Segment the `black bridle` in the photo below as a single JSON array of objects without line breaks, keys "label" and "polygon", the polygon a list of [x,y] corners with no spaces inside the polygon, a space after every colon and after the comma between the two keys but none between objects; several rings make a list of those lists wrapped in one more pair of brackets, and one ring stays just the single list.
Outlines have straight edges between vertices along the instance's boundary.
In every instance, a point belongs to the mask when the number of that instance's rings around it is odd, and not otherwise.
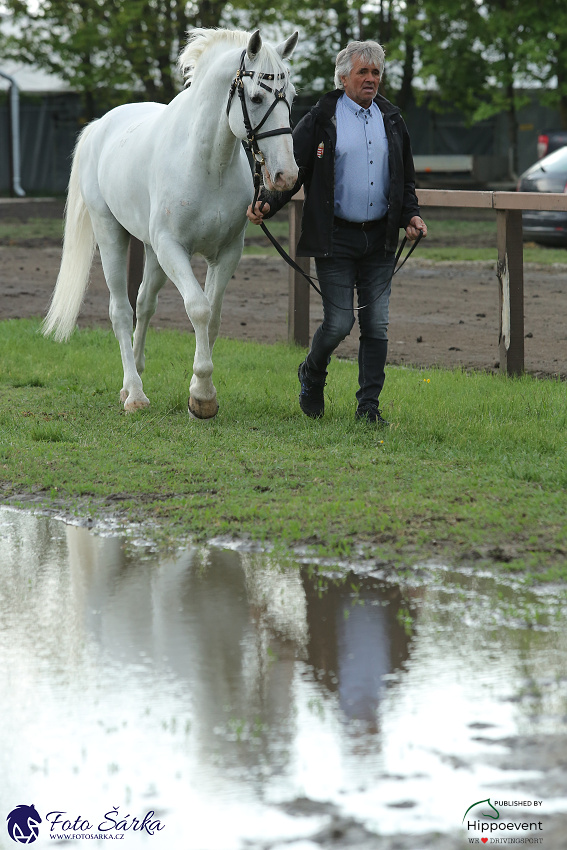
[{"label": "black bridle", "polygon": [[[286,88],[285,84],[279,89],[275,87],[275,80],[287,80],[287,73],[271,74],[259,74],[258,86],[274,95],[274,100],[257,126],[253,128],[251,123],[245,96],[244,81],[245,77],[253,78],[257,72],[245,69],[245,63],[246,49],[241,54],[240,66],[233,80],[230,88],[226,111],[227,117],[236,91],[241,103],[243,120],[247,136],[247,143],[255,163],[254,174],[254,198],[252,204],[253,209],[259,196],[261,177],[261,170],[265,163],[263,154],[258,144],[259,139],[286,134],[291,134],[292,130],[290,126],[283,128],[266,131],[259,133],[259,131],[278,104],[283,101],[288,108],[291,121],[291,107],[286,97]],[[265,80],[274,81],[274,87],[265,84]]]}]

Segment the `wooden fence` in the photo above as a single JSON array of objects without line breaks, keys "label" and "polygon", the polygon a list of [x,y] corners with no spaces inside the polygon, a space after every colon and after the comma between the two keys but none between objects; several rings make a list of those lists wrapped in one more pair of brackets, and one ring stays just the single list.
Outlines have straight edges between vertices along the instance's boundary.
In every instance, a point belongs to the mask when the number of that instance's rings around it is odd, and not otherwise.
[{"label": "wooden fence", "polygon": [[[416,191],[421,207],[428,206],[493,209],[496,214],[497,242],[497,258],[496,275],[499,287],[500,320],[499,341],[501,370],[509,375],[520,375],[524,370],[524,295],[522,210],[567,210],[567,194],[420,189]],[[309,346],[309,311],[310,287],[301,274],[289,268],[288,340],[305,347]],[[289,206],[289,254],[305,272],[309,274],[310,258],[296,257],[296,248],[300,230],[303,189],[294,196]],[[134,305],[143,270],[143,245],[133,239],[131,243],[128,275],[130,301]]]},{"label": "wooden fence", "polygon": [[[421,189],[416,191],[421,207],[431,206],[492,209],[496,211],[497,245],[498,254],[496,272],[499,287],[500,319],[499,342],[501,371],[511,375],[520,375],[524,370],[524,299],[522,210],[567,210],[567,194]],[[309,285],[299,273],[290,268],[289,279],[289,304],[288,339],[305,347],[309,345]],[[309,272],[310,258],[296,258],[295,251],[299,234],[303,194],[301,190],[293,199],[290,205],[290,254],[305,271]]]}]

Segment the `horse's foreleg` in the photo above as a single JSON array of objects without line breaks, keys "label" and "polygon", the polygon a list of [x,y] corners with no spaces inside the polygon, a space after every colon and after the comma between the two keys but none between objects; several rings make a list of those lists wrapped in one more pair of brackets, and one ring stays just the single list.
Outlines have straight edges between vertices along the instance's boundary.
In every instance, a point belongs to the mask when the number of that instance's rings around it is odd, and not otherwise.
[{"label": "horse's foreleg", "polygon": [[130,412],[149,406],[149,401],[144,393],[141,379],[137,371],[132,345],[133,311],[128,298],[127,271],[127,255],[129,243],[129,234],[113,219],[93,216],[93,224],[100,252],[103,269],[110,294],[109,314],[114,333],[119,343],[124,374],[123,386],[120,395],[125,411]]},{"label": "horse's foreleg", "polygon": [[145,342],[150,321],[156,310],[159,293],[168,278],[159,265],[156,255],[151,246],[145,245],[145,260],[143,278],[137,298],[136,307],[136,326],[133,339],[133,348],[136,367],[139,376],[143,373],[145,366]]},{"label": "horse's foreleg", "polygon": [[209,419],[215,416],[218,410],[216,391],[212,379],[213,366],[209,341],[209,324],[211,317],[211,308],[209,302],[193,272],[188,254],[182,246],[169,237],[162,237],[159,241],[156,253],[160,266],[179,291],[183,299],[187,314],[194,328],[196,345],[193,366],[193,375],[190,386],[189,411],[196,419]]}]

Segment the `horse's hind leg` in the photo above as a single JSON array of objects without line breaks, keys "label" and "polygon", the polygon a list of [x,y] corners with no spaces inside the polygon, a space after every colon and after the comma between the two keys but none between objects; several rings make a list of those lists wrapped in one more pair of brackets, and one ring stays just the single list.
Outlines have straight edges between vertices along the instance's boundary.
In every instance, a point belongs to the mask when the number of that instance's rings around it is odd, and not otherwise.
[{"label": "horse's hind leg", "polygon": [[133,319],[133,311],[128,298],[127,267],[127,258],[130,236],[109,212],[104,216],[92,215],[94,232],[98,243],[104,274],[110,294],[109,314],[114,333],[119,343],[124,374],[123,387],[119,396],[126,411],[130,412],[149,406],[149,401],[144,393],[142,382],[137,370],[132,345]]},{"label": "horse's hind leg", "polygon": [[143,373],[145,366],[145,356],[144,352],[147,332],[150,321],[156,310],[158,299],[158,294],[167,280],[167,277],[160,266],[155,253],[150,245],[145,245],[145,260],[143,278],[137,298],[136,307],[136,314],[137,318],[133,341],[133,348],[136,367],[139,376]]}]

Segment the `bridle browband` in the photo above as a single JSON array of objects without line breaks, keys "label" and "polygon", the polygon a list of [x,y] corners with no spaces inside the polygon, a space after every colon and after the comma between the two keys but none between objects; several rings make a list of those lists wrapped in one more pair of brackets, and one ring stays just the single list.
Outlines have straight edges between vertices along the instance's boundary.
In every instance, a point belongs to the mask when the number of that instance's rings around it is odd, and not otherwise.
[{"label": "bridle browband", "polygon": [[244,81],[245,77],[253,78],[257,72],[245,69],[246,48],[242,53],[239,68],[231,85],[226,110],[227,117],[236,91],[241,103],[243,120],[247,136],[247,142],[255,163],[254,178],[254,184],[255,192],[252,207],[254,208],[258,197],[261,179],[261,169],[265,162],[263,154],[258,144],[258,140],[269,137],[292,133],[291,126],[262,132],[258,132],[276,107],[281,102],[285,103],[288,108],[291,121],[291,107],[286,97],[285,90],[285,85],[278,89],[265,84],[264,80],[273,81],[287,79],[287,73],[271,74],[259,74],[258,83],[260,87],[274,95],[274,100],[257,126],[252,128],[245,96]]}]

